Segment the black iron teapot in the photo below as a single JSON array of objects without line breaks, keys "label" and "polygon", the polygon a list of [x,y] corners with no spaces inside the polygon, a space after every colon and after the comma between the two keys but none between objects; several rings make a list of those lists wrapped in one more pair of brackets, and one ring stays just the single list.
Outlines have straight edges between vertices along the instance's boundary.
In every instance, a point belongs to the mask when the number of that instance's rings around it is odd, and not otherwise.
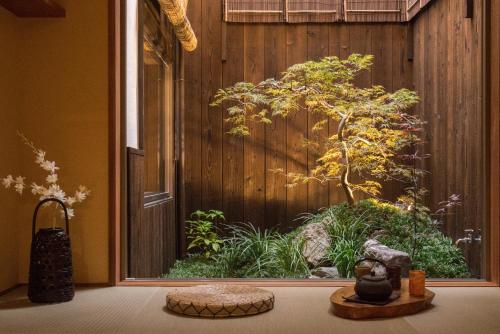
[{"label": "black iron teapot", "polygon": [[[392,285],[390,281],[387,277],[387,275],[375,275],[375,272],[372,270],[371,274],[367,275],[357,278],[355,286],[355,291],[359,298],[367,301],[376,302],[385,301],[389,299],[392,293]],[[356,265],[364,261],[368,261],[377,262],[381,264],[386,268],[387,268],[386,264],[380,260],[369,258],[365,258],[356,262]]]}]

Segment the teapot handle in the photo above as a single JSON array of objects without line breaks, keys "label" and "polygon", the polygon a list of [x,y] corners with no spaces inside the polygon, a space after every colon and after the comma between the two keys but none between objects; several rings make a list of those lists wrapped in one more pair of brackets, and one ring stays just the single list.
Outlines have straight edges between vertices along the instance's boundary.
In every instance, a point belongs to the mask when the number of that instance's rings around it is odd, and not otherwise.
[{"label": "teapot handle", "polygon": [[382,265],[387,269],[387,265],[383,261],[373,258],[362,258],[357,261],[356,262],[354,265],[355,266],[364,261],[368,261],[380,263]]}]

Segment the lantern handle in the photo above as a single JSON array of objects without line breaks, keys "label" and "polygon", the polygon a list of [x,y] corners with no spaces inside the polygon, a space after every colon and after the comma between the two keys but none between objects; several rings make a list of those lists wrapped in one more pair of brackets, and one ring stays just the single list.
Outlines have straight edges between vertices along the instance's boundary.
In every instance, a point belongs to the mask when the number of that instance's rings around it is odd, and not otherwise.
[{"label": "lantern handle", "polygon": [[64,203],[60,200],[56,198],[52,197],[44,199],[43,200],[39,202],[35,209],[33,217],[32,226],[32,238],[34,238],[35,234],[36,224],[38,212],[41,206],[46,203],[51,201],[60,204],[60,206],[62,206],[64,212],[66,229],[66,232],[69,236],[69,221],[67,209]]}]

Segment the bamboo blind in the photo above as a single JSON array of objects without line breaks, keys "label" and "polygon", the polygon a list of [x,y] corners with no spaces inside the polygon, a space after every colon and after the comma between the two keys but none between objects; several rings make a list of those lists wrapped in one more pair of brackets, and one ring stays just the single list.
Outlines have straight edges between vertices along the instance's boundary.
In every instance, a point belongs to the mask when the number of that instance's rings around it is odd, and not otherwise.
[{"label": "bamboo blind", "polygon": [[346,22],[402,22],[406,20],[405,9],[406,0],[344,0],[344,17]]},{"label": "bamboo blind", "polygon": [[284,22],[285,18],[285,0],[224,0],[224,19],[228,22],[253,22],[257,23],[276,22]]},{"label": "bamboo blind", "polygon": [[291,23],[314,22],[333,22],[340,21],[342,17],[342,0],[288,0],[286,3],[286,21]]},{"label": "bamboo blind", "polygon": [[[432,0],[224,0],[224,20],[227,22],[252,22],[256,23],[277,22],[299,23],[308,22],[336,22],[340,21],[353,22],[403,22],[407,21],[407,2],[417,2],[421,1],[427,3]],[[419,3],[415,6],[420,8]]]}]

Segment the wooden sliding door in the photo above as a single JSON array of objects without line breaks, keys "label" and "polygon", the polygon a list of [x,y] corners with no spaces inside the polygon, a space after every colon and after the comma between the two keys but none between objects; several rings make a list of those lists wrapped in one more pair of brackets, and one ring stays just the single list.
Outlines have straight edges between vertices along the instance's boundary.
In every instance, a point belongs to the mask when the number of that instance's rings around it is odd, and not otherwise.
[{"label": "wooden sliding door", "polygon": [[174,87],[173,36],[156,2],[145,1],[142,8],[141,18],[142,26],[142,41],[140,50],[139,77],[139,149],[128,148],[129,242],[129,278],[156,278],[166,273],[175,261],[177,248],[175,184],[174,111]]}]

